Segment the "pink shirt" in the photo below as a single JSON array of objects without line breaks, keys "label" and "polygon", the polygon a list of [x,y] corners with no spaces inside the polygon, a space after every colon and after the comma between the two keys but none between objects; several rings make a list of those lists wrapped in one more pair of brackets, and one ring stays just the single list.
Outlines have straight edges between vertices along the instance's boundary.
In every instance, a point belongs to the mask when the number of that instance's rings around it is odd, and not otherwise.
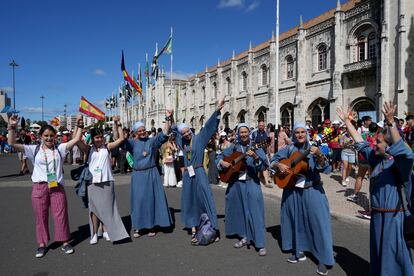
[{"label": "pink shirt", "polygon": [[280,130],[278,137],[278,150],[280,150],[286,147],[288,142],[289,138],[285,132],[281,131]]}]

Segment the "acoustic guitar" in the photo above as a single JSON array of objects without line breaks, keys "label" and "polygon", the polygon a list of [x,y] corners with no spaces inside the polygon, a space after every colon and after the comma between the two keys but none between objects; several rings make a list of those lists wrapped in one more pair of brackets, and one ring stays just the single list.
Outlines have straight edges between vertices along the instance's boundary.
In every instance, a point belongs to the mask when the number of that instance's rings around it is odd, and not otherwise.
[{"label": "acoustic guitar", "polygon": [[[276,170],[274,177],[274,181],[279,188],[283,189],[286,187],[294,187],[296,180],[296,176],[300,174],[301,175],[306,175],[308,168],[308,163],[306,159],[310,152],[311,146],[310,144],[308,149],[303,152],[298,152],[300,151],[293,152],[289,158],[281,160],[282,161],[278,162],[288,166],[289,168],[288,170],[282,173],[280,170]],[[339,131],[335,131],[323,137],[322,136],[322,141],[313,142],[312,146],[320,146],[320,144],[329,142],[334,139],[339,135]]]},{"label": "acoustic guitar", "polygon": [[[220,175],[220,180],[226,183],[229,183],[232,178],[237,174],[242,171],[246,171],[246,160],[245,162],[246,153],[242,153],[237,151],[235,151],[229,156],[224,156],[223,160],[231,164],[231,166],[222,170],[219,175]],[[256,143],[252,145],[247,148],[246,152],[250,150],[256,150],[260,148],[266,147],[269,145],[271,137],[268,137],[266,140],[259,143]]]}]

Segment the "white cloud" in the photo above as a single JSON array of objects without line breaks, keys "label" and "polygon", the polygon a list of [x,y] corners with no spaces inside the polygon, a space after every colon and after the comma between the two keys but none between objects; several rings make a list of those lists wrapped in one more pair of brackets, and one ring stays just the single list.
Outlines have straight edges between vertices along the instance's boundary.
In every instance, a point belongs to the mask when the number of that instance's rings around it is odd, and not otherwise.
[{"label": "white cloud", "polygon": [[240,7],[244,7],[244,0],[220,0],[220,2],[218,6],[218,8],[225,8]]},{"label": "white cloud", "polygon": [[256,1],[255,1],[249,5],[246,9],[246,12],[250,12],[256,9],[260,4],[260,2]]},{"label": "white cloud", "polygon": [[9,93],[13,92],[13,88],[11,87],[0,87],[0,91],[5,91],[3,92]]},{"label": "white cloud", "polygon": [[[195,75],[194,73],[190,73],[179,71],[177,71],[172,73],[172,78],[175,79],[185,80],[194,75]],[[169,72],[167,75],[167,78],[169,78]]]},{"label": "white cloud", "polygon": [[[19,111],[23,113],[32,114],[38,114],[42,113],[42,108],[40,107],[21,107],[23,108],[18,108]],[[58,108],[52,109],[48,109],[44,108],[43,113],[46,115],[50,115],[55,116],[64,114],[63,113],[63,106],[62,109],[56,109]]]},{"label": "white cloud", "polygon": [[94,70],[94,74],[98,76],[105,76],[106,74],[107,73],[103,70],[98,68]]},{"label": "white cloud", "polygon": [[237,8],[247,13],[252,11],[256,9],[260,4],[260,0],[256,0],[252,1],[248,0],[249,1],[243,0],[220,0],[219,5],[218,3],[218,8],[222,9],[227,8]]}]

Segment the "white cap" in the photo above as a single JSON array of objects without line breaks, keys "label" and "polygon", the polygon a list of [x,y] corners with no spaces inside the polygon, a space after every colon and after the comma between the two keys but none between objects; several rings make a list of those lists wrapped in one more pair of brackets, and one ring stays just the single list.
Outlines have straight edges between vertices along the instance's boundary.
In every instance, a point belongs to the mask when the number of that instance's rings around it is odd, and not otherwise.
[{"label": "white cap", "polygon": [[334,124],[340,125],[340,122],[337,120],[336,120],[331,123]]},{"label": "white cap", "polygon": [[227,136],[227,133],[225,131],[221,131],[223,132],[220,132],[220,136]]},{"label": "white cap", "polygon": [[380,121],[376,124],[379,126],[377,127],[384,128],[384,121]]}]

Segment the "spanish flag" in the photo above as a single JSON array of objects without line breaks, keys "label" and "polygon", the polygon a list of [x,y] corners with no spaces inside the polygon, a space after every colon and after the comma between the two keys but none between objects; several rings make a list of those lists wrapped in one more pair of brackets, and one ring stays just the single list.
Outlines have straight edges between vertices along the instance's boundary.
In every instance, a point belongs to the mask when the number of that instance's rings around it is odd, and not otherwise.
[{"label": "spanish flag", "polygon": [[121,69],[122,72],[123,70],[124,79],[129,83],[130,83],[133,88],[140,94],[142,94],[142,88],[131,78],[126,70],[124,62],[124,54],[122,49]]},{"label": "spanish flag", "polygon": [[91,117],[95,118],[100,121],[105,121],[105,113],[103,112],[98,108],[94,105],[88,101],[82,96],[80,102],[79,111],[84,114]]}]

